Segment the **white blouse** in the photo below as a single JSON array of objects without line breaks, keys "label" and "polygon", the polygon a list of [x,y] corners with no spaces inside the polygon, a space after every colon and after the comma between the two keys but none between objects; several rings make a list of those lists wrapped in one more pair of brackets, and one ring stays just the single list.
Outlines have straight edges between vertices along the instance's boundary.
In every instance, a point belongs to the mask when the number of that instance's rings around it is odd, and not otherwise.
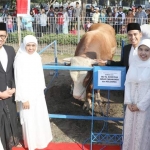
[{"label": "white blouse", "polygon": [[134,48],[132,45],[129,56],[129,63],[128,61],[130,67],[130,65],[133,60],[135,55],[136,56],[137,55],[137,51],[138,47]]}]

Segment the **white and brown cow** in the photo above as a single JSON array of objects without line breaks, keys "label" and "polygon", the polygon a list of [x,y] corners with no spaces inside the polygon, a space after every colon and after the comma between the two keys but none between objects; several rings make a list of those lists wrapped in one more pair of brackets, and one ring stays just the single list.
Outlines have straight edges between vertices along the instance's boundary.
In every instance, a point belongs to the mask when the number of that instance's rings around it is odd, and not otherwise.
[{"label": "white and brown cow", "polygon": [[[100,23],[96,24],[93,24],[90,28],[88,32],[83,36],[77,46],[74,57],[72,57],[70,61],[72,67],[73,66],[81,66],[90,67],[95,63],[95,59],[110,60],[112,59],[113,55],[114,54],[117,47],[114,28],[110,26],[111,25]],[[91,101],[92,81],[92,72],[88,71],[70,71],[70,74],[72,79],[74,83],[73,93],[73,97],[76,99],[85,100],[85,104],[84,107],[90,108],[91,106]],[[95,96],[95,100],[101,100],[100,97],[100,93],[98,92]]]}]

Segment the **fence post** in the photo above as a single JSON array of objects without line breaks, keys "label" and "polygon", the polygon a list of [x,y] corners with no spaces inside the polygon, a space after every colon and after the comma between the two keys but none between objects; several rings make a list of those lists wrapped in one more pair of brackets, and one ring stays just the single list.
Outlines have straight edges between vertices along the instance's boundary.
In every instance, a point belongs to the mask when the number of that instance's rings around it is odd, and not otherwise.
[{"label": "fence post", "polygon": [[54,50],[55,60],[55,64],[59,63],[58,62],[57,57],[57,41],[55,39],[54,44]]},{"label": "fence post", "polygon": [[78,15],[77,19],[77,23],[78,27],[77,26],[78,30],[78,44],[80,40],[80,17]]},{"label": "fence post", "polygon": [[21,26],[21,20],[19,16],[18,18],[18,22],[17,20],[18,26],[18,36],[19,46],[20,48],[21,42],[21,28],[20,30]]}]

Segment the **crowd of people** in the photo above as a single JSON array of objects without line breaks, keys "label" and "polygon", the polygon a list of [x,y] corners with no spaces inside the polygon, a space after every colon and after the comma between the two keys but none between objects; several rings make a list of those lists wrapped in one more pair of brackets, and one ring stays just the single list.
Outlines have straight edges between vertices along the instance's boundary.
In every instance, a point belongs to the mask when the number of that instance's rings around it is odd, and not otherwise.
[{"label": "crowd of people", "polygon": [[98,7],[96,8],[92,6],[91,5],[91,9],[92,10],[88,11],[87,16],[91,22],[92,23],[96,23],[100,22],[109,24],[114,27],[114,28],[117,34],[118,33],[122,34],[127,33],[127,27],[128,23],[130,23],[135,22],[141,24],[139,25],[146,24],[150,24],[150,8],[148,9],[143,9],[142,6],[138,6],[137,8],[134,7],[130,9],[125,13],[123,10],[123,7],[118,7],[120,8],[114,7],[111,10],[111,7],[109,7],[106,9],[101,9],[101,11]]},{"label": "crowd of people", "polygon": [[[89,28],[93,23],[100,23],[100,22],[109,24],[114,27],[116,33],[122,34],[127,33],[127,27],[128,23],[135,22],[141,24],[139,25],[146,24],[150,24],[150,8],[148,9],[143,9],[141,5],[136,8],[134,7],[130,9],[126,12],[124,12],[123,7],[115,7],[111,8],[111,7],[99,9],[98,7],[91,6],[90,10],[86,10],[86,16],[83,16],[82,10],[81,7],[78,2],[76,2],[76,6],[74,7],[69,4],[68,5],[68,6],[64,8],[63,6],[59,7],[55,7],[55,8],[52,6],[48,9],[42,6],[41,7],[40,9],[36,7],[31,9],[30,14],[27,16],[21,18],[21,28],[22,30],[26,30],[31,32],[35,32],[37,37],[41,37],[43,34],[54,33],[58,34],[62,33],[66,34],[70,33],[72,34],[76,34],[78,29],[82,26],[86,32]],[[0,21],[6,22],[7,26],[8,32],[13,32],[17,30],[17,19],[16,17],[17,13],[15,10],[11,15],[7,9],[3,10],[1,10],[0,15]]]},{"label": "crowd of people", "polygon": [[[77,27],[78,17],[81,17],[81,7],[80,7],[78,2],[76,2],[76,7],[75,7],[68,5],[67,9],[62,6],[60,7],[55,7],[55,9],[52,5],[47,11],[42,5],[40,9],[35,7],[36,8],[32,8],[29,15],[25,15],[27,16],[21,18],[21,30],[26,30],[32,32],[34,32],[33,31],[37,33],[37,36],[41,36],[43,34],[50,33],[54,33],[58,34],[62,33],[67,34],[70,32],[72,34],[76,34],[75,30],[77,30]],[[0,15],[0,21],[2,21],[6,23],[7,25],[8,32],[13,32],[17,30],[17,23],[16,14],[17,16],[16,10],[12,15],[7,11],[9,10],[1,10]]]}]

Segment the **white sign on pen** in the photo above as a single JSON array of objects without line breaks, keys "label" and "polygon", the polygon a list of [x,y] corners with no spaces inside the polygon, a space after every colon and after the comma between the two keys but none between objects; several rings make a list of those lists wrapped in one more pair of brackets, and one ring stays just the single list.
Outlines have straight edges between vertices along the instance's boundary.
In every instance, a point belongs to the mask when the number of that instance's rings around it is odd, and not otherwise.
[{"label": "white sign on pen", "polygon": [[119,70],[98,70],[98,86],[102,86],[117,87],[121,87],[121,71]]}]

